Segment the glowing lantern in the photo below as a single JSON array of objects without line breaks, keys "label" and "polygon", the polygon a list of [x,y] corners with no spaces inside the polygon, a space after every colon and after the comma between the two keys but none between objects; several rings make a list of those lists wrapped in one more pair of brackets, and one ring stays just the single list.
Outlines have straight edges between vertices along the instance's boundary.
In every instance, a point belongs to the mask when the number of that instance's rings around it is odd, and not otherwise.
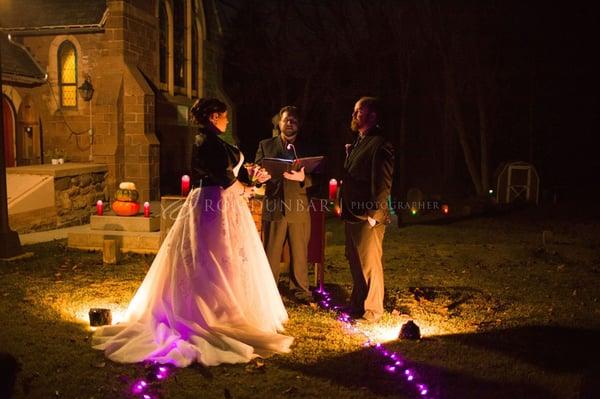
[{"label": "glowing lantern", "polygon": [[90,308],[89,311],[89,316],[90,326],[95,326],[110,325],[112,322],[112,315],[110,309],[100,308]]}]

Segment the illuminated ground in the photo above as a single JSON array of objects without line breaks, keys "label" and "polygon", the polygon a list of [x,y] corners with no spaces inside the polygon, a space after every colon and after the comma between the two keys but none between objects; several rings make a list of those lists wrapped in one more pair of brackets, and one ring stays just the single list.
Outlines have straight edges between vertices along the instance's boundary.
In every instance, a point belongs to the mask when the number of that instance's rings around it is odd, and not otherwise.
[{"label": "illuminated ground", "polygon": [[[598,392],[599,368],[593,354],[598,352],[600,339],[600,307],[598,303],[600,280],[600,229],[597,216],[587,214],[588,208],[563,208],[521,211],[495,218],[484,218],[437,226],[414,226],[388,229],[385,240],[387,314],[380,324],[358,328],[401,354],[430,385],[435,398],[592,398]],[[0,351],[12,353],[22,364],[15,390],[16,398],[126,398],[132,381],[145,372],[143,365],[115,365],[89,346],[90,329],[85,322],[89,307],[111,307],[116,320],[151,264],[152,257],[127,256],[118,267],[102,267],[100,254],[67,250],[64,241],[27,247],[36,257],[19,263],[0,264]],[[252,364],[208,368],[192,367],[178,371],[158,388],[164,398],[258,398],[338,397],[342,398],[415,397],[415,392],[397,376],[383,372],[383,363],[373,350],[363,347],[364,335],[348,333],[332,314],[309,307],[287,304],[291,318],[287,332],[297,338],[291,354]],[[327,225],[334,237],[327,250],[327,283],[336,300],[344,301],[351,279],[344,260],[342,228],[336,220]],[[425,339],[417,342],[393,341],[401,324],[413,318],[421,327]],[[553,242],[542,249],[542,230],[553,230]]]}]

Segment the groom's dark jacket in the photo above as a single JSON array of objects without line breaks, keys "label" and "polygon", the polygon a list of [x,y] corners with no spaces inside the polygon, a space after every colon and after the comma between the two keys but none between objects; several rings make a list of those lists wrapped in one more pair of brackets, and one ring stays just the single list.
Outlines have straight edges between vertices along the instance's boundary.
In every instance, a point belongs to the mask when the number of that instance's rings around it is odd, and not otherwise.
[{"label": "groom's dark jacket", "polygon": [[389,210],[387,204],[392,182],[394,166],[394,148],[384,137],[377,126],[364,133],[364,137],[356,142],[349,148],[344,165],[344,174],[341,192],[342,204],[342,219],[348,222],[355,222],[366,221],[368,216],[375,219],[379,223],[386,223],[389,219]]},{"label": "groom's dark jacket", "polygon": [[[300,182],[289,180],[282,177],[274,177],[267,181],[265,191],[265,197],[263,201],[263,210],[262,219],[266,221],[275,221],[281,219],[285,214],[287,222],[302,222],[306,223],[310,221],[309,204],[309,196],[307,191],[313,184],[313,179],[310,174],[306,173],[304,182]],[[255,159],[255,163],[260,164],[264,158],[271,158],[294,159],[294,152],[286,149],[280,134],[278,136],[263,140],[259,143]],[[313,155],[312,149],[308,143],[303,141],[299,134],[294,143],[297,155],[299,158]]]}]

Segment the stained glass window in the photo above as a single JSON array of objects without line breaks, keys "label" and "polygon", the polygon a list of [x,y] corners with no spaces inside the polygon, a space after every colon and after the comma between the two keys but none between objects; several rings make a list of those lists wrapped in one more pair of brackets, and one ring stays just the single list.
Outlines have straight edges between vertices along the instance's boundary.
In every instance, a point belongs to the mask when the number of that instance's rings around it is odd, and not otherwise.
[{"label": "stained glass window", "polygon": [[77,55],[76,50],[72,43],[67,40],[60,45],[58,53],[59,66],[58,70],[59,74],[59,80],[60,103],[62,107],[76,107],[77,103]]}]

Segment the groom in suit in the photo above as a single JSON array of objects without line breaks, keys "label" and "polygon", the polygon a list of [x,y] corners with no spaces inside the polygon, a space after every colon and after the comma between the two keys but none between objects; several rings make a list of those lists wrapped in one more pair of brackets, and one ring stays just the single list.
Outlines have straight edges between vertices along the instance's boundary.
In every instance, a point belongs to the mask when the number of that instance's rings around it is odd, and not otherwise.
[{"label": "groom in suit", "polygon": [[[298,171],[285,172],[282,177],[273,176],[266,184],[262,218],[265,249],[276,283],[279,279],[281,257],[284,243],[287,238],[291,253],[290,272],[290,289],[294,297],[298,302],[305,303],[311,302],[312,298],[308,282],[308,244],[310,236],[310,224],[309,201],[307,190],[313,183],[311,176],[305,173],[303,168]],[[275,158],[292,159],[310,155],[309,144],[301,138],[299,133],[300,117],[298,109],[293,106],[286,106],[279,111],[277,127],[279,134],[271,138],[262,140],[259,144],[255,159],[256,164],[260,164],[264,158]]]},{"label": "groom in suit", "polygon": [[382,243],[386,225],[389,221],[389,212],[387,202],[391,187],[394,165],[394,148],[383,136],[379,123],[382,111],[379,100],[372,97],[362,97],[355,105],[351,125],[352,130],[358,133],[355,143],[347,148],[341,197],[342,201],[342,218],[345,222],[346,252],[353,280],[353,286],[349,306],[346,310],[353,317],[358,317],[369,322],[377,322],[383,316],[384,280],[382,258]]}]

